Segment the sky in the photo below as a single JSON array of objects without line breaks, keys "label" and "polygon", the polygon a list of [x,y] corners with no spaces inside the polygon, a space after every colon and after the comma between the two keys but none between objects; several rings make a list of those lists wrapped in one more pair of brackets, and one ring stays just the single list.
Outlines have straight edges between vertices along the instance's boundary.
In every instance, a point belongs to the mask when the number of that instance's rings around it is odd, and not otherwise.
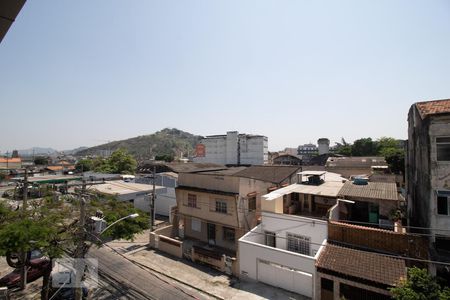
[{"label": "sky", "polygon": [[198,1],[102,0],[92,1],[46,0],[32,1],[28,0],[0,45],[0,148],[2,152],[38,146],[64,150],[149,134],[167,127],[172,127],[200,135],[223,134],[234,129],[242,133],[266,135],[269,140],[269,150],[273,151],[317,141],[322,136],[334,142],[344,137],[348,142],[363,137],[377,138],[385,136],[407,139],[407,115],[410,105],[419,101],[450,98],[450,1],[391,0],[369,1],[256,0]]}]

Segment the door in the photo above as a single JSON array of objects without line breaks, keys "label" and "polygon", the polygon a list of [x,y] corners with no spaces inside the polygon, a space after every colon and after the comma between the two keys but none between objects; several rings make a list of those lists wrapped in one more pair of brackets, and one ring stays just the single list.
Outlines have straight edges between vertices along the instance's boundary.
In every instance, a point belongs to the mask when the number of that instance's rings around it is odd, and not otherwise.
[{"label": "door", "polygon": [[257,273],[257,280],[264,283],[274,286],[282,288],[307,297],[313,297],[313,279],[312,274],[300,271],[300,270],[285,266],[275,263],[262,260],[258,260]]},{"label": "door", "polygon": [[378,204],[373,203],[369,203],[369,222],[372,223],[378,224],[379,222],[379,208]]},{"label": "door", "polygon": [[207,223],[207,234],[208,244],[213,245],[217,244],[216,243],[216,228],[215,224]]}]

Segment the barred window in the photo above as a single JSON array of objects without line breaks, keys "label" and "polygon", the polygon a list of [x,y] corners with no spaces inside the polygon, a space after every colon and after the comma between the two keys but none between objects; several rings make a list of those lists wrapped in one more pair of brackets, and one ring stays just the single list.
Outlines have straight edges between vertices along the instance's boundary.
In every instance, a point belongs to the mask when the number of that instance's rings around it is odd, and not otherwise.
[{"label": "barred window", "polygon": [[215,211],[221,213],[225,213],[226,215],[227,211],[227,202],[226,202],[222,200],[216,200],[215,205]]},{"label": "barred window", "polygon": [[294,252],[295,252],[306,255],[310,255],[311,250],[310,247],[310,237],[288,233],[287,236],[288,241],[287,250]]},{"label": "barred window", "polygon": [[197,195],[193,194],[188,194],[188,207],[192,207],[196,208],[197,206]]}]

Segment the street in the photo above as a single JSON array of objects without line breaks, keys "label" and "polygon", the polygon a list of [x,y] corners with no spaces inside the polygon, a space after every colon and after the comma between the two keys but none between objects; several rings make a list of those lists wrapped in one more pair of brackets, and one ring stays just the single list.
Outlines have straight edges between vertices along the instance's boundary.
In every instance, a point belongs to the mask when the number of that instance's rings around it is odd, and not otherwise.
[{"label": "street", "polygon": [[94,258],[98,259],[99,288],[90,293],[91,299],[204,299],[204,296],[200,296],[198,292],[185,288],[181,288],[179,284],[160,279],[151,271],[137,265],[116,253],[105,247],[98,249],[93,247],[88,254],[88,258]]}]

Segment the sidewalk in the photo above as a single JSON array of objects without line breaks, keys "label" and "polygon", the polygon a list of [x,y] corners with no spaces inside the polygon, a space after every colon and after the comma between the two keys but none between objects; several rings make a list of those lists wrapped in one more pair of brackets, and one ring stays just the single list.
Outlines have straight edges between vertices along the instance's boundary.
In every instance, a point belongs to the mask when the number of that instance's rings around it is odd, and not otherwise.
[{"label": "sidewalk", "polygon": [[193,288],[202,291],[211,298],[222,299],[298,299],[302,300],[308,298],[274,287],[261,283],[240,282],[237,278],[232,278],[222,273],[208,267],[193,263],[187,260],[173,257],[159,251],[147,248],[146,245],[148,241],[148,230],[142,234],[137,236],[133,244],[128,242],[127,247],[130,251],[123,251],[124,247],[122,241],[114,241],[107,244],[119,251],[120,251],[130,259],[139,264]]}]

